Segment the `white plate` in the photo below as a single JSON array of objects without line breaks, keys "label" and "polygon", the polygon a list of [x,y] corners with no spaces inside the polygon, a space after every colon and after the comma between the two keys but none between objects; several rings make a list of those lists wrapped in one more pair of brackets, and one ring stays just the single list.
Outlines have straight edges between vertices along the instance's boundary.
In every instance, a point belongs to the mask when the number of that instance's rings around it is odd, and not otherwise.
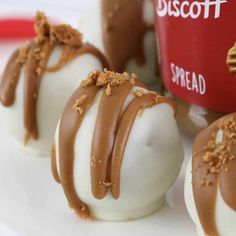
[{"label": "white plate", "polygon": [[[7,134],[1,126],[0,129],[0,226],[0,236],[85,236],[100,236],[98,235],[107,236],[129,235],[142,236],[146,235],[169,236],[196,236],[194,226],[186,210],[183,193],[184,172],[183,170],[176,183],[167,195],[167,199],[168,203],[158,212],[152,215],[139,220],[115,223],[98,221],[88,222],[83,221],[77,218],[68,206],[61,187],[55,183],[51,175],[50,162],[50,158],[42,158],[30,156],[17,148],[12,140]],[[186,156],[189,156],[191,142],[184,138],[186,149]],[[185,168],[185,162],[183,169]]]}]

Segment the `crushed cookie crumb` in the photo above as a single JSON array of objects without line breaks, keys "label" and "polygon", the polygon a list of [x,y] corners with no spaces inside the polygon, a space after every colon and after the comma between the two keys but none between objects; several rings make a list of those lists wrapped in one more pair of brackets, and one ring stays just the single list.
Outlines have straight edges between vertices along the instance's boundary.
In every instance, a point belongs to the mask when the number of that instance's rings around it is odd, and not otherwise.
[{"label": "crushed cookie crumb", "polygon": [[155,103],[158,104],[161,97],[159,94],[156,94],[156,96],[154,96]]},{"label": "crushed cookie crumb", "polygon": [[36,43],[38,43],[42,42],[45,38],[45,37],[49,37],[50,25],[47,19],[47,18],[43,12],[38,11],[36,14],[35,19],[35,30],[37,34],[36,41]]},{"label": "crushed cookie crumb", "polygon": [[36,70],[36,73],[39,77],[43,72],[42,68],[38,67]]},{"label": "crushed cookie crumb", "polygon": [[202,162],[207,163],[208,167],[205,174],[209,173],[214,174],[220,174],[223,169],[225,172],[229,172],[229,168],[224,166],[229,162],[235,159],[235,157],[232,153],[233,148],[236,143],[236,117],[231,117],[225,119],[221,119],[217,128],[223,131],[223,138],[221,142],[220,143],[216,143],[216,133],[218,132],[214,132],[211,136],[213,139],[209,141],[205,147],[202,149],[206,152],[205,153],[202,157]]},{"label": "crushed cookie crumb", "polygon": [[224,167],[224,171],[227,172],[230,170],[226,167],[225,169]]},{"label": "crushed cookie crumb", "polygon": [[37,34],[36,38],[35,39],[36,44],[40,44],[42,42],[47,39],[49,39],[50,43],[53,44],[63,44],[68,45],[74,47],[80,47],[82,44],[82,34],[77,30],[68,25],[64,24],[58,25],[52,25],[49,23],[47,18],[43,12],[37,12],[35,18],[35,30]]},{"label": "crushed cookie crumb", "polygon": [[103,184],[106,189],[111,188],[112,188],[112,183],[110,182],[103,182]]},{"label": "crushed cookie crumb", "polygon": [[96,83],[97,78],[99,77],[97,76],[101,73],[99,72],[101,71],[95,70],[91,72],[90,72],[87,79],[82,81],[81,85],[82,87],[86,87],[91,85],[95,83]]},{"label": "crushed cookie crumb", "polygon": [[91,159],[90,163],[92,167],[96,167],[96,160],[95,156],[92,156]]},{"label": "crushed cookie crumb", "polygon": [[41,50],[37,48],[39,50],[35,50],[34,52],[34,56],[36,60],[40,61],[46,58],[46,53],[41,51]]},{"label": "crushed cookie crumb", "polygon": [[99,87],[106,87],[109,83],[111,87],[113,87],[121,85],[125,83],[133,83],[134,77],[137,78],[137,76],[133,74],[131,75],[130,75],[126,72],[122,73],[118,73],[104,69],[104,72],[100,72],[97,78],[97,80],[96,85]]},{"label": "crushed cookie crumb", "polygon": [[82,212],[86,210],[86,207],[83,205],[82,204],[80,209]]},{"label": "crushed cookie crumb", "polygon": [[70,26],[69,25],[61,24],[62,25],[51,26],[50,31],[50,42],[53,43],[58,43],[65,44],[70,46],[79,47],[82,45],[82,34],[78,31]]},{"label": "crushed cookie crumb", "polygon": [[78,98],[72,108],[76,111],[79,112],[80,116],[81,115],[86,111],[80,106],[84,105],[87,100],[88,96],[86,95],[82,95],[79,99]]},{"label": "crushed cookie crumb", "polygon": [[135,92],[134,90],[134,95],[139,98],[143,96],[144,92],[143,90],[136,90]]},{"label": "crushed cookie crumb", "polygon": [[138,77],[134,74],[131,74],[131,75],[126,72],[122,73],[118,73],[104,69],[103,73],[102,71],[95,70],[89,74],[87,79],[83,81],[82,80],[81,86],[85,87],[94,84],[96,84],[97,87],[102,87],[106,89],[106,94],[108,97],[111,93],[112,87],[115,87],[126,83],[130,83],[131,85],[135,85],[135,81]]},{"label": "crushed cookie crumb", "polygon": [[79,112],[80,115],[84,114],[85,110],[82,108],[78,106],[75,110],[78,112]]},{"label": "crushed cookie crumb", "polygon": [[215,149],[216,145],[214,141],[212,140],[210,140],[207,145],[206,147],[209,151],[209,149],[212,149],[210,150]]},{"label": "crushed cookie crumb", "polygon": [[112,85],[108,84],[106,89],[105,92],[106,95],[109,96],[111,95],[111,86]]},{"label": "crushed cookie crumb", "polygon": [[203,157],[203,161],[206,162],[211,162],[211,164],[213,160],[214,161],[216,157],[213,153],[209,152],[206,152],[204,156]]}]

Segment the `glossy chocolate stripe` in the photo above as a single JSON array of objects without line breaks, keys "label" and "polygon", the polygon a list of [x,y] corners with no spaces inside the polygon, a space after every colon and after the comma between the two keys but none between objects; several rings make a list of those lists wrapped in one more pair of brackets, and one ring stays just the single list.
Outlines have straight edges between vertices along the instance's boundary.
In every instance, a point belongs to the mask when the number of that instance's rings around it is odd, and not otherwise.
[{"label": "glossy chocolate stripe", "polygon": [[206,234],[213,236],[218,236],[218,231],[216,226],[215,217],[215,210],[216,198],[218,186],[218,176],[214,174],[209,174],[208,179],[212,182],[212,186],[206,187],[202,187],[202,182],[206,177],[205,172],[206,168],[207,170],[208,164],[202,162],[203,151],[198,151],[203,149],[208,141],[211,139],[211,134],[216,131],[215,126],[211,126],[208,134],[204,134],[206,133],[202,133],[198,136],[198,140],[195,143],[193,147],[193,152],[198,154],[193,154],[192,161],[192,182],[194,199],[199,218],[203,229]]},{"label": "glossy chocolate stripe", "polygon": [[107,175],[109,171],[109,167],[108,163],[111,156],[117,130],[118,126],[118,123],[122,107],[125,100],[130,92],[132,88],[132,83],[126,83],[112,88],[112,92],[110,96],[108,96],[104,93],[101,99],[94,132],[92,146],[91,150],[91,154],[92,162],[94,159],[95,165],[91,165],[91,180],[92,192],[96,199],[101,199],[105,196],[108,189],[106,184],[109,184],[109,180]]},{"label": "glossy chocolate stripe", "polygon": [[[40,44],[37,44],[33,42],[30,47],[28,58],[25,67],[24,90],[24,125],[26,130],[26,134],[27,138],[31,138],[38,139],[39,134],[38,130],[37,121],[37,107],[38,95],[43,72],[45,70],[49,56],[53,48],[53,46],[48,42],[50,41],[46,41]],[[35,51],[37,50],[40,52],[45,52],[45,58],[40,60],[36,60]]]},{"label": "glossy chocolate stripe", "polygon": [[[236,160],[234,159],[229,161],[222,166],[219,174],[209,173],[206,176],[206,170],[208,167],[208,163],[204,163],[203,158],[204,154],[208,151],[205,148],[207,143],[212,140],[212,135],[217,133],[219,130],[219,125],[221,120],[225,120],[231,117],[236,117],[236,113],[225,116],[221,119],[216,121],[198,135],[196,139],[193,147],[192,168],[192,182],[194,199],[198,215],[203,229],[206,235],[218,236],[219,235],[215,220],[216,196],[217,198],[218,187],[223,198],[225,202],[231,209],[236,210],[236,198],[235,200],[236,192]],[[236,156],[236,147],[234,142],[234,147],[228,155]],[[209,186],[202,186],[202,182],[207,178],[207,182],[212,184]],[[230,139],[226,138],[224,134],[223,140],[227,141],[226,143],[230,141]],[[225,168],[228,168],[228,171],[225,171]]]},{"label": "glossy chocolate stripe", "polygon": [[133,1],[129,0],[102,0],[102,14],[103,34],[103,38],[105,50],[112,69],[118,72],[123,72],[127,63],[132,59],[134,59],[141,65],[145,64],[144,43],[144,36],[149,30],[153,30],[153,25],[147,24],[144,20],[143,10],[144,4],[144,0],[137,0]]},{"label": "glossy chocolate stripe", "polygon": [[[220,176],[220,190],[223,198],[225,202],[232,210],[236,211],[236,159],[235,159],[230,162],[230,166],[226,164],[225,168],[226,167],[230,170],[227,172],[223,171]],[[234,151],[234,155],[236,156],[236,154]]]},{"label": "glossy chocolate stripe", "polygon": [[[60,123],[59,130],[59,164],[61,184],[62,184],[65,194],[69,202],[70,207],[75,210],[78,215],[83,218],[90,218],[90,213],[88,207],[80,200],[76,192],[74,184],[74,176],[73,172],[74,166],[74,145],[76,136],[79,129],[86,114],[86,110],[88,110],[92,104],[98,92],[99,88],[93,85],[86,87],[80,87],[73,95],[68,102],[63,112]],[[80,106],[85,110],[85,113],[81,114],[73,109],[72,108],[78,98],[84,95],[87,95],[87,99],[85,103]]]},{"label": "glossy chocolate stripe", "polygon": [[139,111],[144,109],[149,108],[161,103],[168,103],[174,108],[172,102],[168,98],[160,97],[157,101],[157,95],[150,93],[146,93],[148,94],[144,94],[140,97],[135,98],[129,105],[122,115],[115,141],[112,155],[111,174],[112,191],[112,195],[116,200],[119,196],[120,192],[120,181],[121,167],[123,159],[124,154],[130,133],[134,123],[137,115]]},{"label": "glossy chocolate stripe", "polygon": [[23,65],[19,62],[19,50],[16,50],[11,56],[7,64],[2,77],[1,79],[0,88],[0,100],[3,105],[7,107],[12,106],[15,100],[16,89],[21,71]]},{"label": "glossy chocolate stripe", "polygon": [[57,167],[56,152],[55,141],[52,146],[51,153],[51,170],[54,178],[57,183],[60,183],[60,179]]}]

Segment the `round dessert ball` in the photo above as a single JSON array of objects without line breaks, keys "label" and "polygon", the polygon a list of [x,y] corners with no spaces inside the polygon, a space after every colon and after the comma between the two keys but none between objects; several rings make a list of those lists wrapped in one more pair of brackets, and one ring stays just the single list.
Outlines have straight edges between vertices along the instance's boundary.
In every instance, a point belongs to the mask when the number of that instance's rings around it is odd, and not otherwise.
[{"label": "round dessert ball", "polygon": [[50,155],[50,151],[53,138],[60,115],[67,100],[73,91],[78,87],[82,80],[91,70],[98,69],[102,69],[107,66],[106,60],[101,52],[93,46],[82,42],[81,35],[78,31],[67,25],[51,25],[43,13],[38,12],[36,16],[36,21],[35,25],[37,36],[14,51],[7,64],[0,84],[0,112],[1,122],[6,125],[11,134],[24,149],[38,155]]},{"label": "round dessert ball", "polygon": [[123,73],[125,71],[132,73],[135,72],[148,87],[152,87],[158,83],[159,69],[157,59],[156,39],[154,29],[154,6],[152,0],[97,0],[96,2],[86,14],[82,18],[79,23],[79,29],[83,34],[84,40],[90,42],[101,50],[107,57],[112,70]]},{"label": "round dessert ball", "polygon": [[145,216],[157,210],[163,205],[166,192],[174,182],[179,173],[184,154],[174,116],[175,105],[169,98],[163,97],[140,86],[135,74],[130,75],[126,73],[120,74],[105,70],[104,72],[95,71],[90,73],[88,77],[75,92],[69,100],[64,109],[56,131],[52,156],[52,170],[55,180],[61,184],[70,206],[79,217],[86,219],[98,219],[111,221],[128,220]]},{"label": "round dessert ball", "polygon": [[234,236],[236,231],[236,227],[235,223],[236,219],[236,140],[236,113],[233,113],[222,118],[213,123],[199,134],[196,139],[193,146],[193,153],[186,172],[185,189],[185,200],[189,213],[195,224],[199,236],[211,235],[214,236]]}]

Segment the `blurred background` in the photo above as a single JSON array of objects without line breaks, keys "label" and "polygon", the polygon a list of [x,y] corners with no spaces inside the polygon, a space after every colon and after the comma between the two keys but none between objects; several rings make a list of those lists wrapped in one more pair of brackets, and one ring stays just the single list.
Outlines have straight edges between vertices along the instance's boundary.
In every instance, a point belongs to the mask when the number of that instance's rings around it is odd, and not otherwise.
[{"label": "blurred background", "polygon": [[77,27],[78,21],[81,16],[96,0],[0,0],[0,75],[9,56],[16,47],[23,41],[32,37],[34,33],[33,28],[33,17],[36,11],[40,10],[45,12],[48,17],[52,20],[56,22],[61,22],[70,24],[74,27]]}]

